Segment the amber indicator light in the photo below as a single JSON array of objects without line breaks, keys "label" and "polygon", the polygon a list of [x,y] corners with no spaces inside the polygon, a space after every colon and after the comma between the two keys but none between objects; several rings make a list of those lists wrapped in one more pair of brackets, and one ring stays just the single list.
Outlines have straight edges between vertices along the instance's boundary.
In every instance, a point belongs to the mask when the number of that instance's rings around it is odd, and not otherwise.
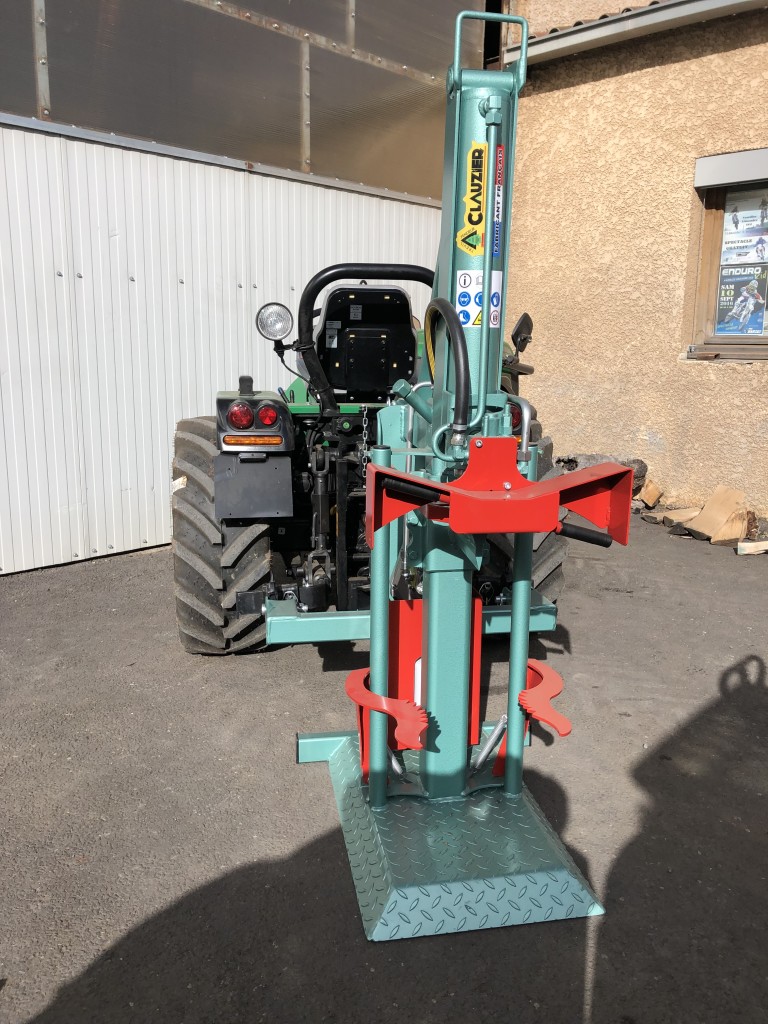
[{"label": "amber indicator light", "polygon": [[224,435],[223,440],[224,445],[251,446],[280,446],[283,442],[283,438],[279,435]]}]

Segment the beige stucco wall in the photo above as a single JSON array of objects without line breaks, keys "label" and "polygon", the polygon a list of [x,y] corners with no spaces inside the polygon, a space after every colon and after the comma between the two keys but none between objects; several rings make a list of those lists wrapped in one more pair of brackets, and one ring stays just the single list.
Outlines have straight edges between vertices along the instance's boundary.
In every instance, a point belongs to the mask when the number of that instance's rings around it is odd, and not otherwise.
[{"label": "beige stucco wall", "polygon": [[692,339],[701,203],[693,188],[695,159],[703,155],[768,146],[768,12],[760,11],[532,68],[520,110],[507,321],[527,308],[535,322],[534,342],[526,353],[537,369],[524,387],[560,452],[624,453],[642,457],[669,500],[702,503],[719,482],[744,489],[754,510],[768,514],[768,362],[744,364],[685,361],[680,357]]},{"label": "beige stucco wall", "polygon": [[572,25],[579,20],[594,20],[605,14],[615,14],[628,5],[606,0],[509,0],[507,10],[528,20],[531,34],[544,34],[553,27],[564,27]]}]

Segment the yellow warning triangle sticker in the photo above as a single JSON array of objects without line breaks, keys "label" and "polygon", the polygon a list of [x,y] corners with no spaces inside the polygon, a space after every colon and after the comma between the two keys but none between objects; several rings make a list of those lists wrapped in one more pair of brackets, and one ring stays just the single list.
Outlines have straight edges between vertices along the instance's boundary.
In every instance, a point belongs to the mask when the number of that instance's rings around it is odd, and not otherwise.
[{"label": "yellow warning triangle sticker", "polygon": [[474,326],[480,326],[482,322],[482,313],[480,310],[477,314],[477,315],[472,324]]},{"label": "yellow warning triangle sticker", "polygon": [[480,256],[484,254],[484,233],[471,226],[467,226],[459,231],[456,236],[456,243],[458,248],[470,256]]}]

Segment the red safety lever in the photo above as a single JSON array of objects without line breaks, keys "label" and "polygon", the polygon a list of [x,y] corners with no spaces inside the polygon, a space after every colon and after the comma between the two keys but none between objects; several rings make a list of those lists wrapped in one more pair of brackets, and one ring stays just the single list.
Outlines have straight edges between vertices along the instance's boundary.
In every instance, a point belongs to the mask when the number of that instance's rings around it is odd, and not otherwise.
[{"label": "red safety lever", "polygon": [[410,511],[424,507],[430,519],[447,522],[455,533],[493,533],[546,532],[557,529],[559,508],[565,507],[607,531],[608,536],[622,544],[628,541],[632,488],[632,470],[615,463],[604,463],[545,481],[533,482],[524,478],[517,469],[517,438],[473,438],[470,442],[468,465],[464,473],[452,482],[437,482],[369,463],[367,468],[366,539],[371,548],[376,530]]}]

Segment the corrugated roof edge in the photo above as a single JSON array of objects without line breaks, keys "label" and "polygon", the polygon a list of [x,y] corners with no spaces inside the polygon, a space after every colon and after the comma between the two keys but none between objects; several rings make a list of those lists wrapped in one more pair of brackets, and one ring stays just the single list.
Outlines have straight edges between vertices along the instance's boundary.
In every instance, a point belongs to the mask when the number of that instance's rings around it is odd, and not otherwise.
[{"label": "corrugated roof edge", "polygon": [[[551,29],[546,35],[530,37],[528,48],[528,65],[541,63],[689,25],[768,7],[766,0],[653,0],[648,6],[639,8],[626,8],[619,14],[601,16],[595,20],[579,22],[569,27]],[[504,66],[511,64],[519,56],[519,47],[512,47],[504,51],[502,62]]]}]

